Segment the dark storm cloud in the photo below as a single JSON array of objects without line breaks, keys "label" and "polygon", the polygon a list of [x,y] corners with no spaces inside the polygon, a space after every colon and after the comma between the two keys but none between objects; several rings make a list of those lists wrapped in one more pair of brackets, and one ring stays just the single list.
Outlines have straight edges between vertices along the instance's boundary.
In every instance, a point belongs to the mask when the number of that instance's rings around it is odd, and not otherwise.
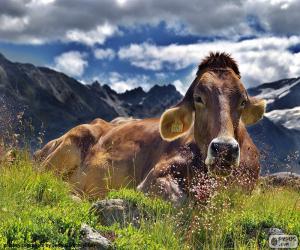
[{"label": "dark storm cloud", "polygon": [[266,10],[261,13],[260,12],[260,17],[263,18],[265,14],[268,21],[269,26],[269,30],[274,33],[279,35],[284,34],[292,34],[296,33],[299,34],[300,32],[300,25],[299,27],[300,19],[300,1],[295,1],[288,4],[284,5],[278,5]]},{"label": "dark storm cloud", "polygon": [[13,16],[17,16],[19,17],[25,15],[27,11],[25,10],[27,9],[25,4],[29,2],[30,1],[25,1],[21,2],[16,0],[1,0],[0,7],[0,15],[7,14],[5,15]]}]

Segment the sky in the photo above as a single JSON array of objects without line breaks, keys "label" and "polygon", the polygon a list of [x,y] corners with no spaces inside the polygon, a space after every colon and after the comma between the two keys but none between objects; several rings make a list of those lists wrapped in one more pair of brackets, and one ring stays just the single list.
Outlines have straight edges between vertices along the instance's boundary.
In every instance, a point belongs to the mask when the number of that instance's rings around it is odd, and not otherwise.
[{"label": "sky", "polygon": [[108,84],[119,93],[140,86],[148,90],[155,84],[174,84],[183,95],[194,78],[198,64],[211,51],[229,52],[238,62],[245,86],[249,88],[265,82],[300,76],[300,1],[296,0],[184,0],[34,0],[0,0],[0,52],[13,61],[24,62],[49,67],[73,77],[85,84],[89,84],[96,80],[103,84]]}]

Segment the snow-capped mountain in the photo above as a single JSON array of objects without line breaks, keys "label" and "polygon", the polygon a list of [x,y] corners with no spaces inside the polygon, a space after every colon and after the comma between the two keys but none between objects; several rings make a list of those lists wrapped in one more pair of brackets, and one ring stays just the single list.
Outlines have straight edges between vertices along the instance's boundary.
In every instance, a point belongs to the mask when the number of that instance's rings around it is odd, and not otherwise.
[{"label": "snow-capped mountain", "polygon": [[263,120],[258,124],[248,128],[255,142],[259,147],[261,151],[263,168],[262,173],[282,171],[290,171],[300,173],[300,159],[299,155],[300,151],[300,78],[295,78],[291,79],[285,79],[270,83],[266,83],[254,88],[247,90],[250,94],[267,100],[267,111]]}]

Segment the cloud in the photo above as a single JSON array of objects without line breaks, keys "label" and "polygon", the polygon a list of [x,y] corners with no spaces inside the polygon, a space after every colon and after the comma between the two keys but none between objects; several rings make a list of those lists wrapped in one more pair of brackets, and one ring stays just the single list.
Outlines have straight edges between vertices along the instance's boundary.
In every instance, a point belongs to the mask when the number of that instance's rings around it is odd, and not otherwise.
[{"label": "cloud", "polygon": [[[133,28],[141,24],[156,25],[161,22],[165,22],[167,27],[177,33],[189,33],[203,36],[204,35],[225,36],[231,39],[244,35],[256,35],[260,33],[253,24],[249,24],[249,16],[254,18],[262,29],[269,34],[274,34],[279,36],[284,35],[300,34],[300,2],[295,0],[231,0],[227,1],[217,0],[206,1],[192,0],[187,2],[180,0],[150,0],[146,2],[134,0],[90,0],[86,2],[79,0],[26,0],[22,1],[14,0],[1,0],[0,19],[0,27],[9,21],[13,23],[17,20],[29,20],[22,30],[14,29],[0,29],[0,40],[18,43],[30,43],[37,40],[44,43],[54,41],[74,41],[90,45],[103,44],[108,37],[118,34],[119,26]],[[9,19],[4,20],[3,16],[7,16]]]},{"label": "cloud", "polygon": [[299,13],[300,9],[300,2],[297,0],[259,0],[253,1],[249,0],[246,1],[244,6],[248,13],[252,13],[260,19],[261,23],[266,30],[268,32],[275,35],[283,35],[300,34],[300,28],[298,24],[300,23],[300,17]]},{"label": "cloud", "polygon": [[49,4],[53,4],[56,0],[31,0],[30,3],[30,5],[35,5],[33,6],[38,5],[44,6]]},{"label": "cloud", "polygon": [[107,37],[111,37],[115,32],[116,34],[117,28],[107,23],[102,24],[104,25],[98,25],[95,29],[85,32],[87,31],[77,30],[79,29],[70,30],[66,32],[66,40],[82,43],[87,45],[92,46],[96,44],[103,44]]},{"label": "cloud", "polygon": [[[153,44],[145,43],[141,44],[131,44],[130,46],[121,48],[118,52],[119,59],[127,60],[133,65],[144,69],[155,70],[162,70],[166,66],[172,64],[172,67],[175,67],[176,70],[184,68],[193,63],[197,60],[199,60],[199,54],[200,52],[198,44],[186,45],[181,45],[173,44],[166,46],[157,46]],[[202,52],[200,56],[203,54]]]},{"label": "cloud", "polygon": [[[126,91],[126,90],[130,90],[138,87],[142,87],[144,90],[148,91],[154,84],[148,76],[141,74],[136,74],[132,75],[126,74],[121,74],[117,72],[110,72],[109,74],[105,75],[103,74],[99,76],[93,77],[92,81],[98,81],[101,83],[105,83],[107,84],[118,93],[122,93]],[[86,81],[89,82],[91,81]]]},{"label": "cloud", "polygon": [[116,91],[120,93],[127,91],[125,90],[130,90],[138,87],[142,87],[143,89],[147,91],[152,87],[153,83],[150,82],[150,78],[149,77],[145,75],[125,76],[115,72],[112,72],[109,77],[109,85]]},{"label": "cloud", "polygon": [[0,12],[0,27],[15,27],[16,21],[20,22],[26,19],[26,25],[21,25],[20,29],[0,29],[0,41],[16,43],[28,44],[45,43],[60,41],[65,42],[76,42],[91,46],[104,43],[108,37],[119,34],[118,28],[104,16],[102,18],[101,10],[105,12],[106,5],[109,5],[109,1],[100,2],[95,0],[89,1],[89,4],[82,3],[82,1],[76,0],[68,1],[70,0],[27,0],[23,1],[15,0],[2,0]]},{"label": "cloud", "polygon": [[12,31],[19,32],[25,29],[26,27],[29,23],[28,17],[14,17],[7,15],[1,15],[0,18],[0,31]]},{"label": "cloud", "polygon": [[277,80],[281,78],[300,76],[300,53],[294,53],[289,50],[289,47],[294,46],[300,43],[300,36],[293,36],[291,37],[265,37],[248,40],[244,40],[239,42],[223,41],[217,41],[213,42],[182,45],[173,44],[165,46],[157,46],[149,43],[135,44],[122,48],[118,51],[118,55],[121,60],[125,60],[129,62],[133,65],[144,69],[156,71],[166,69],[172,69],[177,70],[185,68],[191,65],[197,65],[203,57],[207,55],[210,51],[223,51],[231,53],[238,63],[244,80],[247,86],[254,86],[263,82],[267,82]]},{"label": "cloud", "polygon": [[19,2],[21,1],[13,0],[1,0],[1,4],[0,15],[6,15],[14,17],[23,17],[27,12],[25,1],[22,3]]},{"label": "cloud", "polygon": [[188,88],[191,84],[195,78],[197,71],[197,67],[191,70],[191,71],[187,76],[182,79],[178,79],[172,82],[172,83],[176,88],[182,95],[186,95],[185,94]]},{"label": "cloud", "polygon": [[95,59],[96,58],[101,60],[106,59],[111,60],[115,57],[115,53],[114,50],[110,49],[95,49],[94,52]]},{"label": "cloud", "polygon": [[86,55],[85,53],[81,53],[77,51],[70,51],[62,54],[56,57],[55,56],[54,63],[55,63],[53,67],[55,70],[60,71],[68,75],[75,77],[79,77],[83,75],[85,69],[88,65],[88,63],[86,59]]}]

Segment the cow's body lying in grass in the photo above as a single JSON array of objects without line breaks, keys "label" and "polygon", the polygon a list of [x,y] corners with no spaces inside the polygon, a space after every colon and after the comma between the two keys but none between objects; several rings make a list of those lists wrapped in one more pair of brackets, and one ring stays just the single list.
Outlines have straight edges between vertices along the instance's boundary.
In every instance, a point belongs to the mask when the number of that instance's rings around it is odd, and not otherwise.
[{"label": "cow's body lying in grass", "polygon": [[98,118],[90,124],[81,125],[74,128],[61,137],[48,143],[44,148],[37,152],[36,156],[42,160],[43,165],[62,175],[79,190],[93,196],[103,195],[111,188],[115,189],[132,185],[145,192],[156,194],[176,202],[184,197],[193,190],[191,186],[198,186],[200,191],[205,182],[201,176],[215,175],[220,176],[231,174],[230,178],[251,191],[259,175],[259,154],[247,132],[245,126],[257,122],[263,115],[266,102],[249,97],[241,82],[237,65],[228,55],[216,53],[209,56],[200,65],[196,78],[180,103],[163,114],[160,119],[124,120],[109,123]]}]

